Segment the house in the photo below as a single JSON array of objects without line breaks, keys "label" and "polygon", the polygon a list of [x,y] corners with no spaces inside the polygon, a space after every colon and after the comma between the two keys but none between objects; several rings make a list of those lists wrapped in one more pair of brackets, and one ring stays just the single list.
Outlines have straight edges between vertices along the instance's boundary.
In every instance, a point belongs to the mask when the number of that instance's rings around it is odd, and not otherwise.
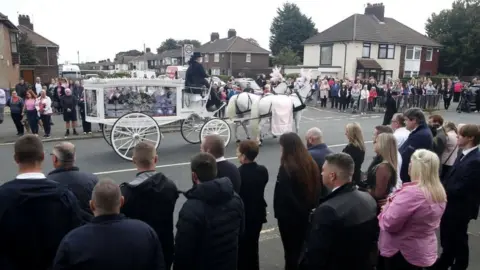
[{"label": "house", "polygon": [[115,71],[120,72],[125,72],[129,70],[133,70],[133,64],[128,64],[135,58],[137,58],[134,56],[122,56],[115,60]]},{"label": "house", "polygon": [[398,78],[416,76],[432,76],[437,74],[441,44],[414,30],[392,18],[384,17],[385,6],[381,4],[368,4],[363,14],[354,14],[322,32],[304,41],[304,59],[303,66],[297,67],[289,67],[285,73],[296,73],[301,68],[314,69],[317,75],[326,75],[337,76],[341,78],[354,78],[359,76],[365,78],[372,76],[381,81],[387,78]]},{"label": "house", "polygon": [[20,62],[20,74],[27,82],[34,83],[36,77],[40,77],[43,83],[49,83],[52,78],[58,77],[59,73],[58,59],[59,47],[58,45],[39,34],[34,31],[34,27],[28,15],[19,15],[18,20],[18,28],[20,32],[26,34],[28,38],[36,48],[36,56],[38,61],[36,65],[22,65]]},{"label": "house", "polygon": [[190,59],[184,59],[183,53],[183,49],[181,48],[177,48],[179,49],[168,50],[161,53],[159,57],[160,57],[160,73],[165,73],[166,71],[166,67],[169,66],[186,65],[186,62]]},{"label": "house", "polygon": [[213,75],[244,76],[254,76],[261,73],[268,73],[272,70],[269,67],[269,56],[270,52],[238,36],[234,29],[230,29],[226,38],[220,39],[219,33],[211,33],[210,41],[202,45],[197,51],[203,54],[203,64],[207,71]]},{"label": "house", "polygon": [[19,81],[20,72],[19,71],[19,64],[20,62],[18,48],[18,29],[4,14],[0,13],[0,35],[1,39],[0,44],[0,88],[8,89],[14,87]]},{"label": "house", "polygon": [[159,68],[160,64],[160,56],[151,52],[150,48],[146,48],[146,53],[140,56],[138,56],[134,58],[128,62],[131,67],[135,70],[156,70]]}]

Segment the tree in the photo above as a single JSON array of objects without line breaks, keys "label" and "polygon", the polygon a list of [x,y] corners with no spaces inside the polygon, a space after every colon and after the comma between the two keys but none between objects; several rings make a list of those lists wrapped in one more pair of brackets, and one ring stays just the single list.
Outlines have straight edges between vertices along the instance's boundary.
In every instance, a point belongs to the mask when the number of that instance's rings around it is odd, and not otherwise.
[{"label": "tree", "polygon": [[36,55],[36,49],[32,42],[28,37],[29,36],[25,33],[19,33],[18,40],[18,50],[20,58],[21,65],[37,65],[38,63],[38,59]]},{"label": "tree", "polygon": [[134,56],[132,57],[143,55],[143,52],[141,52],[137,50],[128,50],[130,51],[125,51],[117,53],[115,56],[115,60],[119,60],[121,57],[126,56]]},{"label": "tree", "polygon": [[301,59],[300,58],[295,51],[291,50],[290,48],[286,47],[287,48],[283,48],[277,56],[275,56],[273,61],[275,65],[285,66],[286,65],[297,65],[301,63]]},{"label": "tree", "polygon": [[292,3],[287,2],[282,7],[277,9],[277,16],[274,18],[270,28],[271,37],[270,38],[270,49],[273,55],[278,55],[283,48],[288,48],[295,52],[302,60],[303,56],[303,47],[302,42],[318,33],[318,32],[312,19],[301,13],[301,12],[297,5]]},{"label": "tree", "polygon": [[246,38],[247,41],[255,45],[260,47],[259,43],[253,38]]},{"label": "tree", "polygon": [[443,45],[444,47],[440,49],[440,55],[439,72],[444,74],[471,75],[477,74],[480,70],[477,65],[480,60],[480,16],[478,15],[480,11],[480,3],[476,0],[457,0],[452,5],[452,9],[443,10],[438,14],[433,13],[426,23],[426,32],[428,36]]},{"label": "tree", "polygon": [[201,43],[197,40],[191,40],[187,39],[181,40],[176,40],[172,38],[170,38],[162,42],[159,48],[157,48],[157,53],[159,54],[165,51],[170,50],[181,48],[184,44],[191,44],[195,47],[197,48],[201,46]]}]

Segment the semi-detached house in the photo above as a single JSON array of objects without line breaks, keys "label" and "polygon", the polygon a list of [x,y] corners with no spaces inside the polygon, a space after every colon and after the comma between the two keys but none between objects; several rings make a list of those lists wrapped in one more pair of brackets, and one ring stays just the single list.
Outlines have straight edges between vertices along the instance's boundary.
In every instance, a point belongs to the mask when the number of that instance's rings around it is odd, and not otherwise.
[{"label": "semi-detached house", "polygon": [[425,76],[432,76],[437,74],[441,44],[414,30],[392,18],[384,17],[385,9],[384,4],[368,4],[364,14],[354,14],[322,32],[304,41],[304,61],[302,66],[286,68],[285,73],[296,73],[301,68],[314,70],[314,75],[331,76],[342,78],[353,78],[358,77],[367,78],[371,76],[382,81],[388,78],[394,78]]}]

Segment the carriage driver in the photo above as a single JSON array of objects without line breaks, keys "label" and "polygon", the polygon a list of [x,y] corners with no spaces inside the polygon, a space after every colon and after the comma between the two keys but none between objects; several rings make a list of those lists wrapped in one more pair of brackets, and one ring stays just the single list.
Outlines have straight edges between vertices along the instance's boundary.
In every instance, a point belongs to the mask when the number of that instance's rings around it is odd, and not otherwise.
[{"label": "carriage driver", "polygon": [[[202,55],[198,52],[194,52],[189,61],[188,62],[189,66],[186,72],[185,85],[186,88],[191,87],[200,87],[205,86],[206,88],[210,88],[209,82],[207,80],[208,76],[204,68],[200,62]],[[223,105],[215,91],[210,91],[210,97],[207,103],[207,109],[213,105],[218,109]]]}]

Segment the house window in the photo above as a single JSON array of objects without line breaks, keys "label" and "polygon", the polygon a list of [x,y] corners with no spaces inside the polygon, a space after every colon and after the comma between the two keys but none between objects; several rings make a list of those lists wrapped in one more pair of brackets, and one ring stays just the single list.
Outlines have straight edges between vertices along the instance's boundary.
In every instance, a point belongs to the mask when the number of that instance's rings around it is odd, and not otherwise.
[{"label": "house window", "polygon": [[379,46],[378,55],[378,59],[394,59],[395,51],[395,45],[393,44],[380,44]]},{"label": "house window", "polygon": [[218,68],[213,68],[212,70],[211,68],[212,74],[210,74],[215,76],[222,75],[220,73],[220,69]]},{"label": "house window", "polygon": [[371,48],[371,44],[369,43],[364,43],[363,45],[362,58],[370,58]]},{"label": "house window", "polygon": [[426,53],[425,60],[428,61],[432,61],[433,57],[433,50],[432,48],[428,48],[426,51]]},{"label": "house window", "polygon": [[380,75],[379,80],[384,83],[387,79],[390,79],[391,80],[393,75],[393,71],[391,70],[382,70],[381,72],[380,70]]},{"label": "house window", "polygon": [[206,63],[209,62],[209,55],[207,54],[205,54],[204,59],[205,64]]},{"label": "house window", "polygon": [[17,33],[11,32],[10,33],[11,48],[11,52],[14,53],[18,53],[18,46]]},{"label": "house window", "polygon": [[327,45],[329,46],[321,46],[320,51],[320,65],[332,65],[332,61],[333,47],[332,45]]},{"label": "house window", "polygon": [[172,64],[175,65],[178,63],[178,59],[176,58],[172,58]]},{"label": "house window", "polygon": [[419,73],[418,71],[404,71],[403,77],[410,77],[415,78],[413,77],[418,77]]},{"label": "house window", "polygon": [[220,56],[218,53],[215,53],[214,56],[214,62],[219,62]]},{"label": "house window", "polygon": [[251,63],[251,55],[252,54],[248,53],[246,55],[246,61],[247,63]]},{"label": "house window", "polygon": [[408,60],[420,60],[421,54],[421,47],[409,46],[407,46],[406,49],[406,54],[405,59]]}]

